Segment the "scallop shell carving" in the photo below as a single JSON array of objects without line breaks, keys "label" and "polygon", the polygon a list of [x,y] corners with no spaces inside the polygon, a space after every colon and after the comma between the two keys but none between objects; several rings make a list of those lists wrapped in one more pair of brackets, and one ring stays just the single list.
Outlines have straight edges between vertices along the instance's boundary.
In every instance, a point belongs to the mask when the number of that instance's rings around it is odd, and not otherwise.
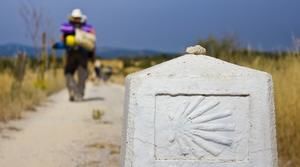
[{"label": "scallop shell carving", "polygon": [[183,106],[183,110],[177,111],[177,115],[169,114],[169,120],[171,121],[172,127],[170,136],[168,140],[171,145],[177,145],[179,149],[181,156],[193,155],[198,158],[203,157],[203,151],[208,153],[214,156],[218,156],[226,147],[230,147],[233,143],[233,138],[225,134],[235,131],[235,123],[224,123],[223,119],[232,117],[232,111],[221,110],[216,112],[211,112],[221,103],[218,101],[209,101],[207,100],[204,104],[205,96],[201,96],[187,103]]}]

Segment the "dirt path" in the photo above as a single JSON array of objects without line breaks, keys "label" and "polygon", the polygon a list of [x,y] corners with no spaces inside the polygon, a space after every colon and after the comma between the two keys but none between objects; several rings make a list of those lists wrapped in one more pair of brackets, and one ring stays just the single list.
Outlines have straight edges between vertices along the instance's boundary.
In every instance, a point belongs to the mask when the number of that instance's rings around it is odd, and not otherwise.
[{"label": "dirt path", "polygon": [[[119,164],[119,152],[122,118],[123,98],[124,88],[117,85],[109,85],[95,86],[88,84],[86,94],[86,102],[70,103],[68,100],[67,91],[64,90],[50,97],[46,103],[37,109],[39,112],[26,114],[23,120],[10,123],[5,125],[0,125],[3,129],[0,135],[0,167],[91,167],[95,166],[106,167],[117,167]],[[100,110],[104,111],[104,116],[99,120],[93,119],[93,110]]]}]

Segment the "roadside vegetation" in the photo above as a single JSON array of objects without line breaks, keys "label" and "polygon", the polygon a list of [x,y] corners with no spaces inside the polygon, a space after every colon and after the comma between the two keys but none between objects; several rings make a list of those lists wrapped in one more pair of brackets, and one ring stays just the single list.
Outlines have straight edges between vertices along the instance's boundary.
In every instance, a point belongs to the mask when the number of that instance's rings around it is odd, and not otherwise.
[{"label": "roadside vegetation", "polygon": [[[5,122],[14,119],[18,119],[22,118],[22,111],[27,110],[34,111],[34,107],[42,102],[49,95],[63,88],[64,86],[64,81],[62,69],[60,67],[48,69],[48,70],[44,72],[43,80],[41,80],[37,71],[37,62],[35,59],[31,59],[27,60],[26,66],[22,69],[18,69],[16,62],[16,58],[1,58],[0,61],[0,120]],[[17,70],[21,70],[21,74],[16,74]]]}]

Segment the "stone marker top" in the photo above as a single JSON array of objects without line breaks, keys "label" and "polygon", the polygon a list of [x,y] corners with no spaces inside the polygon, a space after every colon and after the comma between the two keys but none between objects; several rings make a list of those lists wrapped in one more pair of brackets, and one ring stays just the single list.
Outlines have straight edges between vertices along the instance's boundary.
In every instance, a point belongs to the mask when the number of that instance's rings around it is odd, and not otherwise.
[{"label": "stone marker top", "polygon": [[224,77],[247,76],[254,76],[256,77],[260,75],[270,78],[272,77],[268,73],[244,67],[226,62],[209,56],[202,55],[187,54],[163,63],[162,63],[139,72],[134,73],[128,76],[128,80],[132,77],[140,77],[145,78],[143,77],[168,76],[169,78],[176,77],[202,77],[200,76],[209,77]]}]

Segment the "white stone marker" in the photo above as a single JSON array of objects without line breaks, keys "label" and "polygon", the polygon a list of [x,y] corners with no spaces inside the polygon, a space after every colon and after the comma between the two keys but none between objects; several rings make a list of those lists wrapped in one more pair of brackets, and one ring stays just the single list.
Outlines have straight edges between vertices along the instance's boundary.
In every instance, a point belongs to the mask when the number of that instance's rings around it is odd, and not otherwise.
[{"label": "white stone marker", "polygon": [[[272,80],[270,74],[235,65],[210,57],[201,55],[188,54],[128,76],[126,80],[126,88],[125,121],[122,151],[122,167],[277,167],[277,154],[274,113]],[[190,49],[194,53],[200,53],[195,49]]]}]

